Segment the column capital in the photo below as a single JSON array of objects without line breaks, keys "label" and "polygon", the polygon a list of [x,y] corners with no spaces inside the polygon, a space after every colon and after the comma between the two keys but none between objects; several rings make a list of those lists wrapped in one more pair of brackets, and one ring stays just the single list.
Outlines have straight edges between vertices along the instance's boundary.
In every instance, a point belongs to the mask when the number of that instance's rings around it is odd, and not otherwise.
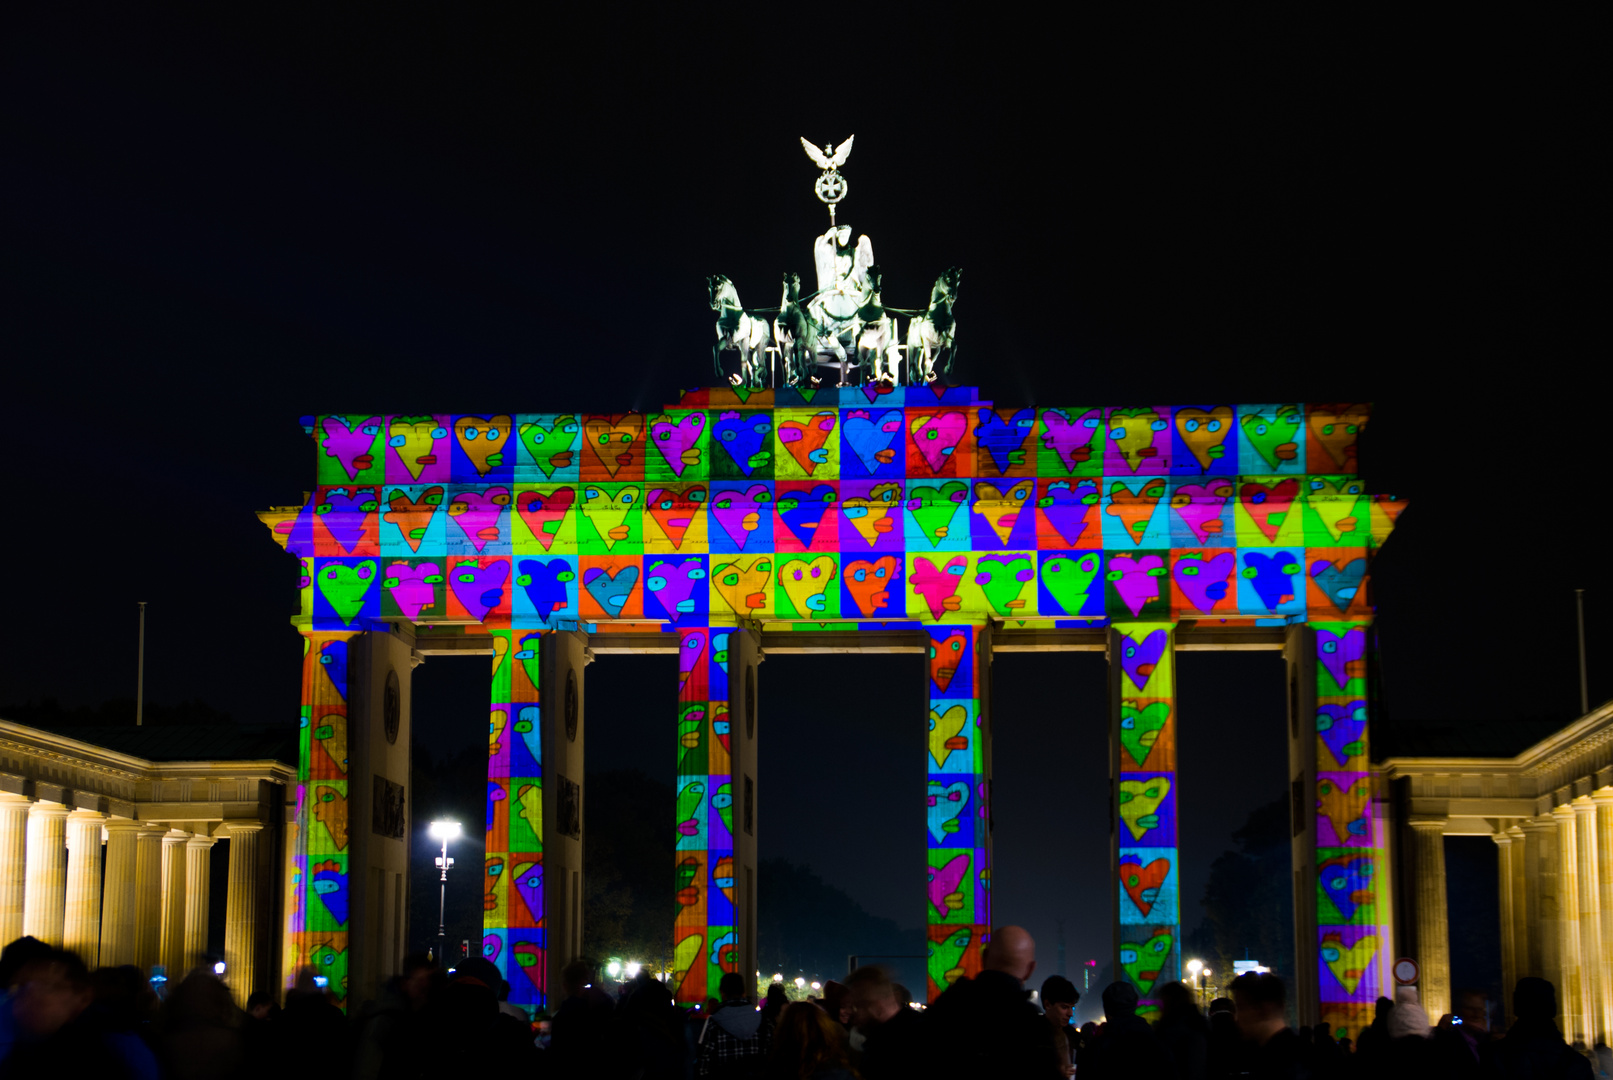
[{"label": "column capital", "polygon": [[1499,846],[1505,847],[1510,845],[1517,841],[1521,840],[1521,834],[1516,837],[1512,835],[1509,830],[1500,830],[1491,836],[1492,841]]},{"label": "column capital", "polygon": [[1521,822],[1510,827],[1505,831],[1516,840],[1523,840],[1525,835],[1523,825],[1524,823]]},{"label": "column capital", "polygon": [[74,809],[67,814],[69,821],[86,822],[90,821],[103,822],[108,818],[106,814],[98,810]]},{"label": "column capital", "polygon": [[1574,808],[1569,804],[1565,803],[1554,807],[1550,812],[1552,816],[1560,820],[1569,820],[1574,814]]},{"label": "column capital", "polygon": [[1613,804],[1613,786],[1605,786],[1592,792],[1588,797],[1597,805],[1608,805]]},{"label": "column capital", "polygon": [[1521,823],[1519,827],[1526,832],[1556,831],[1557,823],[1549,813],[1528,819]]},{"label": "column capital", "polygon": [[181,843],[189,839],[191,834],[182,830],[170,828],[161,835],[165,846]]},{"label": "column capital", "polygon": [[1420,832],[1432,832],[1436,831],[1442,834],[1448,823],[1448,818],[1422,815],[1408,817],[1407,824]]},{"label": "column capital", "polygon": [[146,828],[141,822],[129,819],[119,818],[109,818],[104,823],[104,827],[108,832],[117,831],[132,831],[137,832],[142,831]]},{"label": "column capital", "polygon": [[264,828],[264,824],[259,821],[229,821],[224,823],[227,838],[240,834],[256,833]]},{"label": "column capital", "polygon": [[67,817],[69,812],[68,807],[60,803],[47,800],[36,800],[31,803],[29,808],[30,814],[42,817],[51,816]]},{"label": "column capital", "polygon": [[1590,814],[1595,812],[1595,804],[1590,795],[1580,795],[1573,799],[1570,805],[1575,812],[1581,814]]},{"label": "column capital", "polygon": [[31,805],[33,800],[22,794],[0,791],[0,807],[12,806],[21,808],[25,808]]},{"label": "column capital", "polygon": [[207,849],[212,847],[216,843],[215,838],[201,833],[197,833],[190,836],[186,842],[188,848],[195,849]]}]

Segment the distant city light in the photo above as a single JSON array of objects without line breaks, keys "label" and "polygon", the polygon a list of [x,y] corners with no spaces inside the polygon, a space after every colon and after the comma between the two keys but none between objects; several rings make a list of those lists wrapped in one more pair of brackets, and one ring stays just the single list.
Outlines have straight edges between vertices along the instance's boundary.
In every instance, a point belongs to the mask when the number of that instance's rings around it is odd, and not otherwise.
[{"label": "distant city light", "polygon": [[226,964],[222,961],[216,961],[213,966],[213,970],[216,975],[222,976],[226,970]]},{"label": "distant city light", "polygon": [[607,966],[607,972],[613,979],[619,977],[623,970],[623,964],[618,960],[611,960]]},{"label": "distant city light", "polygon": [[642,969],[642,965],[636,961],[629,961],[625,966],[625,971],[628,978],[633,979],[639,975]]},{"label": "distant city light", "polygon": [[806,985],[806,980],[802,977],[799,976],[795,978],[794,983],[798,990],[802,988]]}]

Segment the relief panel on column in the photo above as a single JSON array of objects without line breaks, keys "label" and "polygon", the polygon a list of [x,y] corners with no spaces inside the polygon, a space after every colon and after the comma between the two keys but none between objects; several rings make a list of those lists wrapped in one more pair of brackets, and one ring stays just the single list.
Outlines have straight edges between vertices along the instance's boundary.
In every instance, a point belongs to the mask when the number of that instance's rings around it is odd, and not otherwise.
[{"label": "relief panel on column", "polygon": [[1355,1033],[1372,1022],[1375,1002],[1386,982],[1387,908],[1383,879],[1383,841],[1372,804],[1373,788],[1368,756],[1367,625],[1363,623],[1311,623],[1316,653],[1316,899],[1319,998],[1321,1018],[1336,1035],[1343,1031]]},{"label": "relief panel on column", "polygon": [[348,659],[357,633],[312,633],[304,635],[305,655],[300,736],[296,835],[299,848],[294,858],[295,887],[291,890],[294,906],[287,916],[291,944],[299,968],[307,964],[328,979],[328,986],[342,1007],[346,1007],[349,909],[348,848]]},{"label": "relief panel on column", "polygon": [[1177,722],[1174,689],[1173,625],[1166,623],[1117,623],[1115,643],[1120,654],[1117,781],[1119,954],[1121,973],[1137,988],[1144,1014],[1156,1010],[1157,989],[1180,977],[1180,920],[1177,812]]},{"label": "relief panel on column", "polygon": [[931,1002],[960,976],[978,974],[984,940],[990,928],[990,865],[985,757],[980,728],[980,635],[977,626],[929,626],[927,770],[927,993]]},{"label": "relief panel on column", "polygon": [[483,956],[497,965],[511,988],[508,1001],[533,1012],[545,1006],[546,953],[543,881],[541,673],[542,635],[537,629],[492,630],[493,648],[490,691],[489,757],[485,805]]}]

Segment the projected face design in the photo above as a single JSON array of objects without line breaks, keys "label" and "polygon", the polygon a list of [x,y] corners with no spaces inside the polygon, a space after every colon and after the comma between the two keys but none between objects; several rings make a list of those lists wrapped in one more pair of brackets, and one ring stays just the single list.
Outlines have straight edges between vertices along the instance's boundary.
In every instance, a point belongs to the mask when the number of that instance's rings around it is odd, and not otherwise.
[{"label": "projected face design", "polygon": [[1169,929],[1161,928],[1156,930],[1142,941],[1122,941],[1119,952],[1122,968],[1141,994],[1146,995],[1152,991],[1171,955],[1175,937]]},{"label": "projected face design", "polygon": [[524,447],[545,478],[553,478],[556,472],[573,466],[582,428],[575,415],[563,414],[550,417],[538,417],[519,425],[519,436]]},{"label": "projected face design", "polygon": [[375,464],[378,437],[381,430],[381,417],[372,416],[351,427],[347,418],[339,416],[325,416],[321,421],[324,454],[335,459],[346,473],[349,481],[357,481],[360,473],[371,469]]},{"label": "projected face design", "polygon": [[1118,795],[1120,814],[1133,840],[1140,842],[1147,833],[1160,825],[1160,819],[1156,812],[1169,794],[1173,783],[1166,777],[1157,777],[1145,780],[1121,780]]},{"label": "projected face design", "polygon": [[1298,458],[1297,436],[1302,422],[1299,408],[1290,404],[1242,415],[1240,423],[1245,438],[1268,467],[1275,471]]},{"label": "projected face design", "polygon": [[457,444],[479,476],[485,476],[495,468],[504,464],[504,448],[511,434],[512,418],[506,414],[492,416],[461,416],[454,421],[454,434]]},{"label": "projected face design", "polygon": [[446,461],[448,450],[448,431],[432,416],[417,417],[392,417],[388,427],[388,443],[407,471],[411,480],[418,481],[427,468]]}]

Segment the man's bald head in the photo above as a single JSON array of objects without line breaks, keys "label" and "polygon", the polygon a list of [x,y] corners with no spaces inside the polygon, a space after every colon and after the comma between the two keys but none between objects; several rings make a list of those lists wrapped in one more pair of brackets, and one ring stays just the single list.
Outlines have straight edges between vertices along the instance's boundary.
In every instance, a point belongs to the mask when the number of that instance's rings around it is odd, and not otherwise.
[{"label": "man's bald head", "polygon": [[1029,979],[1035,968],[1035,941],[1025,928],[1015,926],[1004,926],[994,930],[983,957],[983,969],[1005,973],[1023,982]]}]

